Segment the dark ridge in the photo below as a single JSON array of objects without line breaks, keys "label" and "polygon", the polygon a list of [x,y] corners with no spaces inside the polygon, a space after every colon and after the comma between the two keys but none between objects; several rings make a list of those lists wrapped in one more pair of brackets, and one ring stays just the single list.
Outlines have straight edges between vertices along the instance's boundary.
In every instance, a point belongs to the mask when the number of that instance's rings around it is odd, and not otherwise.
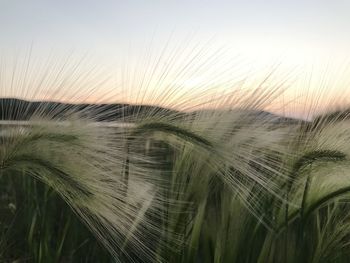
[{"label": "dark ridge", "polygon": [[[186,113],[157,106],[147,105],[138,105],[117,103],[109,104],[90,104],[86,103],[76,104],[48,101],[30,101],[13,98],[0,98],[0,120],[11,120],[24,121],[36,116],[43,116],[45,117],[63,120],[72,114],[76,114],[81,117],[86,118],[91,118],[97,121],[104,122],[118,121],[125,122],[132,122],[132,118],[136,116],[142,116],[144,115],[150,117],[160,115],[163,117],[177,118],[190,117],[204,111],[210,112],[211,110],[194,111],[189,113]],[[301,120],[279,116],[269,112],[256,110],[248,111],[246,109],[246,117],[251,120],[258,119],[265,119],[277,125],[284,124],[291,125],[300,123]]]},{"label": "dark ridge", "polygon": [[313,131],[317,130],[324,125],[345,121],[349,121],[350,119],[350,109],[342,109],[340,110],[332,111],[321,114],[315,117],[312,121],[306,122],[304,123],[303,127],[304,131]]},{"label": "dark ridge", "polygon": [[339,121],[348,120],[350,119],[350,109],[345,109],[343,110],[338,110],[320,115],[315,118],[316,119],[313,121],[317,123],[322,121],[329,122]]},{"label": "dark ridge", "polygon": [[[257,120],[265,120],[273,124],[280,125],[296,125],[305,124],[309,122],[304,120],[290,117],[281,116],[267,111],[261,110],[252,110],[244,109],[242,110],[244,118],[247,123],[256,121]],[[209,113],[212,111],[218,111],[217,109],[215,110],[209,110],[195,111],[191,113],[195,118],[195,115],[201,112],[205,112]],[[228,112],[229,111],[234,112],[238,110],[234,109],[230,109],[228,110],[222,110]]]},{"label": "dark ridge", "polygon": [[77,114],[81,117],[92,118],[97,121],[125,121],[134,116],[139,116],[143,114],[150,116],[161,113],[165,115],[180,114],[176,111],[156,106],[144,105],[118,104],[89,104],[85,103],[79,104],[75,104],[46,101],[29,101],[13,98],[0,98],[0,120],[17,120],[19,121],[28,120],[33,117],[38,116],[46,116],[50,118],[63,119],[73,114]]}]

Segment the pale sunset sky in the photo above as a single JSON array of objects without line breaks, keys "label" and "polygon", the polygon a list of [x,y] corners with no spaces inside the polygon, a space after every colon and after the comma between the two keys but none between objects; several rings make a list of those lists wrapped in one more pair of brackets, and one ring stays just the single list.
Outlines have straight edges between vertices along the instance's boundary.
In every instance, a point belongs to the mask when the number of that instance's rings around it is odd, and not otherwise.
[{"label": "pale sunset sky", "polygon": [[[0,0],[0,47],[2,61],[11,61],[2,64],[2,86],[7,85],[5,74],[15,71],[23,76],[15,83],[26,91],[18,91],[13,84],[10,89],[1,88],[2,96],[18,96],[62,98],[87,98],[91,101],[125,100],[152,103],[160,86],[176,85],[188,93],[199,94],[210,85],[224,91],[247,76],[262,76],[278,67],[271,81],[289,86],[283,100],[294,101],[282,110],[291,115],[302,116],[307,103],[314,103],[320,88],[325,95],[319,103],[320,109],[329,101],[339,105],[348,102],[350,75],[350,0],[340,0],[249,1],[163,0],[135,1],[103,0],[99,1],[85,0],[68,1]],[[65,77],[53,78],[54,72],[59,71],[58,63],[64,64],[69,56],[71,64],[79,64],[80,70],[75,70],[74,65],[65,67],[65,74],[74,76],[71,87],[58,87]],[[30,85],[38,87],[40,82],[33,75],[45,74],[45,63],[50,63],[50,83],[57,82],[51,91],[48,85],[42,87],[42,94],[35,94],[41,87],[30,90]],[[29,84],[25,87],[23,77],[26,66],[10,69],[16,61],[25,65],[30,52],[32,57],[30,61],[32,70],[25,79]],[[177,100],[181,100],[181,91],[166,97],[170,106],[179,104]],[[252,79],[244,85],[253,85],[260,81]],[[87,54],[87,62],[78,62]],[[141,76],[152,75],[146,82]],[[282,111],[277,101],[275,111]],[[193,65],[185,70],[188,61]],[[148,99],[141,92],[150,94]],[[306,90],[309,96],[304,96]]]}]

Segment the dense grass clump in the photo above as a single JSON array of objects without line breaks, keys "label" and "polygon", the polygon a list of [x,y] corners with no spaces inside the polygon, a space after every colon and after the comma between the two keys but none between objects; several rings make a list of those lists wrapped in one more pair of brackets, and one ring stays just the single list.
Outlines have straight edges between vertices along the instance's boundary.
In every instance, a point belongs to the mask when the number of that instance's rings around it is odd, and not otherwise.
[{"label": "dense grass clump", "polygon": [[274,115],[254,116],[247,110],[202,112],[179,118],[159,116],[133,116],[133,125],[122,128],[94,126],[88,121],[74,121],[62,123],[55,121],[33,121],[32,125],[24,127],[17,125],[3,127],[1,155],[1,200],[2,222],[1,256],[3,261],[26,260],[31,262],[128,261],[155,262],[308,262],[345,261],[348,256],[350,227],[347,202],[350,189],[348,184],[349,124],[345,121],[325,121],[322,125],[302,122],[276,123]]},{"label": "dense grass clump", "polygon": [[[323,114],[307,121],[283,117],[264,111],[284,94],[280,84],[267,89],[268,78],[263,80],[255,89],[240,87],[233,91],[215,93],[204,84],[201,94],[191,94],[168,84],[169,68],[161,74],[149,65],[153,74],[148,81],[144,75],[140,80],[140,90],[133,95],[139,104],[108,104],[33,102],[8,98],[0,99],[0,262],[262,262],[347,262],[350,255],[350,218],[349,214],[350,182],[350,124],[347,110]],[[30,89],[39,90],[43,86],[55,87],[51,93],[59,95],[57,101],[62,101],[63,95],[79,78],[67,79],[48,70],[38,81],[30,80],[32,86],[21,95],[36,100]],[[178,68],[174,75],[182,78],[206,70],[200,66],[193,72]],[[161,95],[147,89],[158,75],[159,79],[156,83],[164,88]],[[9,78],[9,86],[25,86],[25,80],[17,79],[15,72]],[[20,71],[29,76],[35,75],[29,67]],[[75,99],[80,102],[79,85]],[[147,97],[147,102],[158,106],[142,105]],[[89,86],[88,93],[94,91],[94,86]],[[89,84],[87,74],[84,83]]]}]

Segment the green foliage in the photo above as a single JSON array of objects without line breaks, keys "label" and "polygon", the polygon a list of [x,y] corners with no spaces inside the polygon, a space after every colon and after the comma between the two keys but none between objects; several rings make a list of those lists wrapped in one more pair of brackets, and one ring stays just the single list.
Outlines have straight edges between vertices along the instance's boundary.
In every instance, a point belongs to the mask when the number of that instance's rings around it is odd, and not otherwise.
[{"label": "green foliage", "polygon": [[57,193],[51,188],[30,177],[26,177],[22,174],[13,174],[10,176],[2,176],[0,179],[1,185],[1,233],[1,247],[0,262],[7,262],[50,262],[111,262],[111,258],[108,252],[96,240],[89,230],[81,223],[77,217]]},{"label": "green foliage", "polygon": [[8,135],[1,138],[1,225],[0,256],[2,261],[55,262],[255,262],[346,262],[350,249],[349,183],[350,127],[345,121],[329,122],[317,120],[317,124],[309,124],[312,129],[304,127],[305,123],[278,125],[266,116],[255,118],[243,111],[232,113],[214,111],[195,114],[189,118],[166,118],[153,114],[150,118],[134,116],[134,125],[122,130],[84,125],[59,127],[55,121],[53,128],[44,123],[29,128],[24,132],[17,128],[7,130]]}]

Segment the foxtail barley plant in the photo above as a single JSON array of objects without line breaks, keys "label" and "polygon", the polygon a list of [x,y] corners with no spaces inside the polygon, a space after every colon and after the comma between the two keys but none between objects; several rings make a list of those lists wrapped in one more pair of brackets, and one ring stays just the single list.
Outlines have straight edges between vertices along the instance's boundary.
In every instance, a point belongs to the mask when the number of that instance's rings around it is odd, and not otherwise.
[{"label": "foxtail barley plant", "polygon": [[[350,130],[348,112],[344,110],[322,114],[310,120],[293,119],[270,113],[266,110],[284,95],[285,87],[272,79],[272,75],[255,84],[254,88],[246,87],[243,80],[230,80],[225,74],[217,75],[210,72],[208,64],[215,62],[215,55],[206,64],[202,60],[203,50],[196,48],[189,53],[180,53],[182,58],[187,57],[185,66],[162,64],[162,59],[174,62],[174,54],[160,56],[134,79],[135,91],[128,87],[128,82],[121,93],[114,92],[101,93],[103,83],[96,82],[98,74],[92,70],[84,73],[67,61],[35,63],[28,57],[10,69],[4,67],[1,72],[1,125],[0,171],[1,177],[0,260],[4,262],[239,262],[346,262],[350,252],[349,181]],[[211,73],[216,82],[198,84],[198,91],[185,90],[184,80],[195,74]],[[104,94],[92,104],[87,100],[94,94]],[[103,101],[108,97],[124,103],[112,104]],[[134,100],[128,105],[123,101],[128,96]],[[221,92],[215,88],[221,85],[227,89]],[[157,85],[157,90],[150,89],[151,85]]]}]

